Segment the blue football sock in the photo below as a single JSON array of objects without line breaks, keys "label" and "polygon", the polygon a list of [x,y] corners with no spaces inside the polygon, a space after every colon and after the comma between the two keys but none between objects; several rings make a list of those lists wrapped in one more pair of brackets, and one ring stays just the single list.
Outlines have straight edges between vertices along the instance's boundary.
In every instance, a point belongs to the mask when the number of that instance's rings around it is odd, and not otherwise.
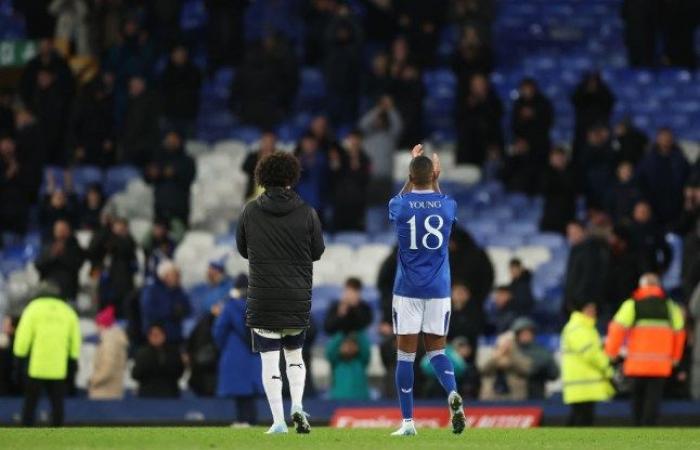
[{"label": "blue football sock", "polygon": [[396,384],[402,415],[404,420],[413,418],[413,397],[414,369],[415,353],[407,353],[399,350],[395,376]]},{"label": "blue football sock", "polygon": [[436,376],[447,394],[457,390],[453,364],[445,354],[444,350],[439,350],[433,351],[427,353]]}]

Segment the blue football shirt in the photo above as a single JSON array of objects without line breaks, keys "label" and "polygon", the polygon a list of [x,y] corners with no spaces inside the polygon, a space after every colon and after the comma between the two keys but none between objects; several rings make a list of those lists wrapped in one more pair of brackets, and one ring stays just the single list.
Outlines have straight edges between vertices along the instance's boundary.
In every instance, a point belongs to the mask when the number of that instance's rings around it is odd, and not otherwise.
[{"label": "blue football shirt", "polygon": [[451,285],[448,247],[452,226],[456,219],[457,206],[455,200],[444,194],[431,191],[415,191],[402,195],[398,195],[389,202],[389,219],[394,224],[398,239],[398,253],[397,270],[394,287],[394,294],[399,296],[422,299],[442,298],[451,297]]}]

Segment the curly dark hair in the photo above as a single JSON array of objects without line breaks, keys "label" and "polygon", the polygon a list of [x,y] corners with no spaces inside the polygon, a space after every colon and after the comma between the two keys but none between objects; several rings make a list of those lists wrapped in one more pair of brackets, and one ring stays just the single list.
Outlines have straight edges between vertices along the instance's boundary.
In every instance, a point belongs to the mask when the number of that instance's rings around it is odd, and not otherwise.
[{"label": "curly dark hair", "polygon": [[281,152],[276,152],[263,158],[257,163],[255,171],[255,178],[257,183],[264,188],[295,186],[300,177],[300,166],[299,162],[295,156],[289,153]]}]

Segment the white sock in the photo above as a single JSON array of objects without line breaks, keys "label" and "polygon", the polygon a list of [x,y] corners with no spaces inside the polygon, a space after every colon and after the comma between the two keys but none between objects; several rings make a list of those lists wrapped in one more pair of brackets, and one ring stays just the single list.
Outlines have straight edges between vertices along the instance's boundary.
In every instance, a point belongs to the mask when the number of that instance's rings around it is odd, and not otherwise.
[{"label": "white sock", "polygon": [[261,352],[262,370],[262,378],[264,390],[272,413],[274,424],[285,424],[283,407],[282,390],[282,380],[279,368],[280,353],[278,349],[277,351]]},{"label": "white sock", "polygon": [[289,384],[290,394],[292,402],[292,407],[298,406],[298,407],[303,409],[302,404],[306,378],[306,368],[302,356],[302,349],[290,350],[285,349],[286,371]]}]

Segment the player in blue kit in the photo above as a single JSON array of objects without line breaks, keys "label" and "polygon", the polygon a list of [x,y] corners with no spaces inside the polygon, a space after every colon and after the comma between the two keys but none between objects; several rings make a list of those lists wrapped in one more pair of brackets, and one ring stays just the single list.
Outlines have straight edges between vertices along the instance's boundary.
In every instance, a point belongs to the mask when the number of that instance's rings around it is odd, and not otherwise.
[{"label": "player in blue kit", "polygon": [[438,181],[440,173],[440,163],[437,154],[433,154],[432,160],[423,154],[423,147],[419,144],[413,148],[408,180],[400,193],[389,202],[389,217],[397,232],[399,250],[392,308],[394,332],[397,336],[397,350],[396,382],[403,419],[401,428],[392,434],[398,436],[411,436],[417,434],[413,418],[413,401],[414,365],[420,335],[422,335],[428,358],[440,383],[447,393],[453,431],[457,435],[464,430],[466,423],[462,399],[457,390],[453,366],[445,354],[446,341],[451,311],[451,284],[448,248],[451,230],[456,216],[456,203],[454,199],[440,192]]}]

